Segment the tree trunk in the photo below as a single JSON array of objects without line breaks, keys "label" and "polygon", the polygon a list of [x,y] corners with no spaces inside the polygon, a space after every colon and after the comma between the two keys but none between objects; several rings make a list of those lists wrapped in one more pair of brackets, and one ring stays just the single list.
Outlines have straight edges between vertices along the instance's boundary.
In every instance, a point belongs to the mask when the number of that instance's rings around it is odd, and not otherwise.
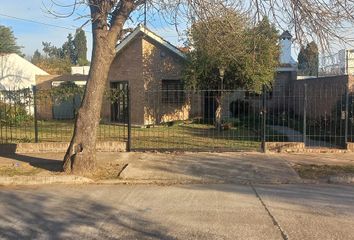
[{"label": "tree trunk", "polygon": [[96,144],[97,130],[99,126],[100,116],[104,92],[107,84],[109,70],[115,55],[114,43],[107,37],[108,31],[104,30],[96,30],[93,35],[93,52],[90,71],[87,81],[85,92],[82,103],[77,115],[75,124],[74,133],[71,142],[64,158],[63,166],[64,172],[81,175],[90,175],[96,170]]},{"label": "tree trunk", "polygon": [[215,97],[216,98],[216,102],[217,106],[215,113],[215,126],[218,131],[222,131],[222,119],[223,103],[222,92]]}]

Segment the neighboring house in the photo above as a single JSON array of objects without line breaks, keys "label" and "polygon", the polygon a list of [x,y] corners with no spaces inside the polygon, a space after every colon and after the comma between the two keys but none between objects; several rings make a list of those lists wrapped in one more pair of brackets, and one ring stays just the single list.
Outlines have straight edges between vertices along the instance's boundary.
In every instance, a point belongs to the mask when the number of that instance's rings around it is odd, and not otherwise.
[{"label": "neighboring house", "polygon": [[354,49],[343,49],[339,51],[338,52],[338,53],[327,55],[323,55],[320,57],[319,64],[319,75],[322,76],[326,76],[347,75],[354,75]]},{"label": "neighboring house", "polygon": [[48,73],[39,68],[25,59],[16,54],[12,53],[13,54],[0,54],[0,90],[17,90],[26,88],[30,88],[36,84],[36,75],[48,75]]}]

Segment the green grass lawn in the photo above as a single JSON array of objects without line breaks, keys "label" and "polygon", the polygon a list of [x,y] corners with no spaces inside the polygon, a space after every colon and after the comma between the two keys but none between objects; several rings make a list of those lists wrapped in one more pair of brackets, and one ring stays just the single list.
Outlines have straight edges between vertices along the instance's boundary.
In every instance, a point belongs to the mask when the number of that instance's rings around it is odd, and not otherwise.
[{"label": "green grass lawn", "polygon": [[[259,134],[244,127],[235,127],[220,132],[215,129],[213,125],[201,124],[186,124],[180,123],[169,126],[158,126],[147,128],[132,128],[132,149],[190,149],[215,150],[219,149],[240,150],[258,150],[260,147],[260,139]],[[63,121],[38,121],[39,142],[65,142],[70,141],[73,130],[73,122]],[[28,124],[15,127],[2,127],[0,134],[0,142],[5,143],[34,142],[34,129],[33,124]],[[98,133],[98,139],[101,141],[122,141],[127,139],[127,127],[110,124],[101,124]]]},{"label": "green grass lawn", "polygon": [[132,146],[136,149],[187,149],[191,150],[195,149],[204,150],[223,150],[227,149],[232,150],[258,150],[260,147],[260,139],[256,133],[245,128],[233,128],[219,132],[212,125],[202,124],[180,124],[167,127],[153,127],[145,129],[133,129],[132,134]]}]

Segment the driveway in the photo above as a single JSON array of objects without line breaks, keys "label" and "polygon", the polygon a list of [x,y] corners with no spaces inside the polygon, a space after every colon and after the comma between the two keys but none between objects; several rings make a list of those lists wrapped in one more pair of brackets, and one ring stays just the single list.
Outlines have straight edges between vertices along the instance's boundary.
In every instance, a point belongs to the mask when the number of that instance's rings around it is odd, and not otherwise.
[{"label": "driveway", "polygon": [[178,182],[188,181],[205,182],[210,182],[243,183],[298,183],[302,181],[286,160],[280,156],[253,152],[210,153],[206,152],[189,152],[184,153],[131,153],[127,155],[126,160],[120,159],[129,165],[122,173],[120,177],[126,180],[166,180]]},{"label": "driveway", "polygon": [[119,185],[47,186],[28,188],[0,188],[0,238],[5,239],[204,239],[345,239],[351,239],[354,235],[354,188],[349,186],[317,185],[275,185],[247,186],[224,184],[214,185],[177,185],[168,187],[145,185],[127,186]]}]

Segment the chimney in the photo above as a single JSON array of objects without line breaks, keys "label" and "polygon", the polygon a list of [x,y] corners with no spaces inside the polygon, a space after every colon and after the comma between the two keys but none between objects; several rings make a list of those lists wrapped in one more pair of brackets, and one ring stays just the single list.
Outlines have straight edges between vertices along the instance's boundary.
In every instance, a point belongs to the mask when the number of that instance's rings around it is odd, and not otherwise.
[{"label": "chimney", "polygon": [[283,65],[292,65],[294,64],[294,60],[293,60],[291,55],[292,39],[292,35],[288,32],[290,31],[285,31],[281,34],[280,39],[280,46],[281,50],[280,57],[280,64]]}]

